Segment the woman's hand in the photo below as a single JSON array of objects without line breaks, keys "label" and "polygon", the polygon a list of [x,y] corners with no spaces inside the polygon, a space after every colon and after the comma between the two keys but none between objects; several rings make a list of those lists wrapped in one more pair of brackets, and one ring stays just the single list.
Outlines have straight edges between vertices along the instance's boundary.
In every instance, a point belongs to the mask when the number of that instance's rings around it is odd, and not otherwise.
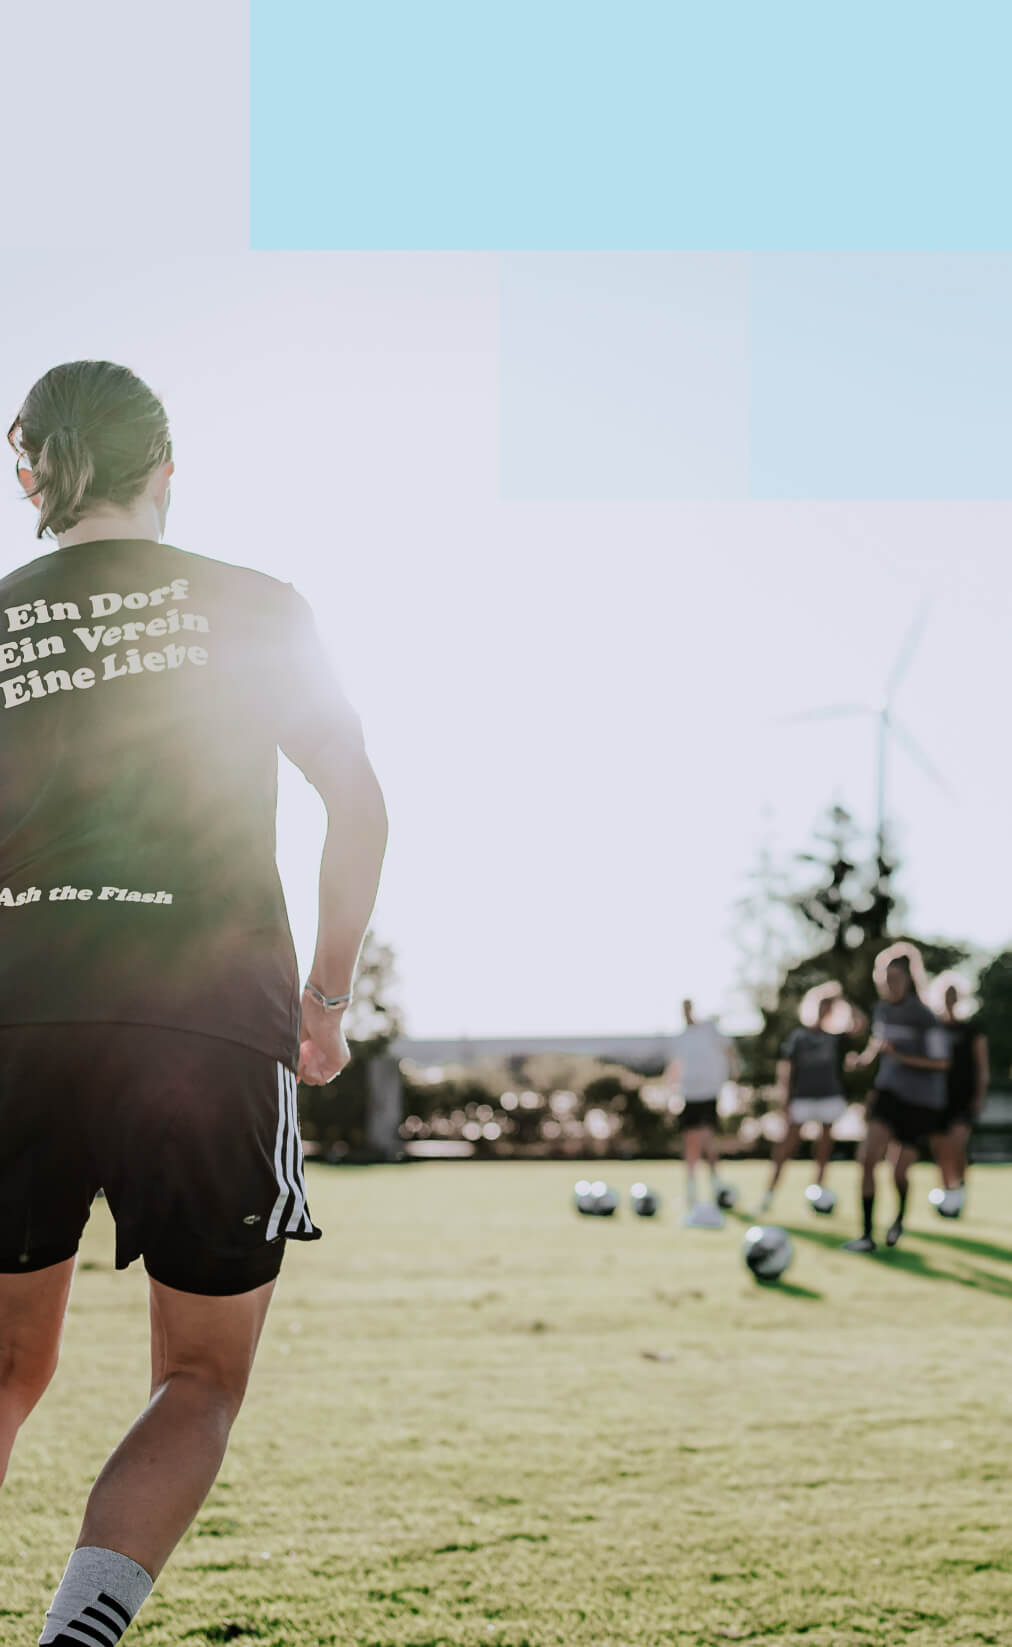
[{"label": "woman's hand", "polygon": [[298,1069],[298,1079],[308,1085],[325,1085],[339,1075],[352,1058],[343,1027],[344,1009],[327,1011],[308,993],[303,992],[301,1008],[302,1012]]}]

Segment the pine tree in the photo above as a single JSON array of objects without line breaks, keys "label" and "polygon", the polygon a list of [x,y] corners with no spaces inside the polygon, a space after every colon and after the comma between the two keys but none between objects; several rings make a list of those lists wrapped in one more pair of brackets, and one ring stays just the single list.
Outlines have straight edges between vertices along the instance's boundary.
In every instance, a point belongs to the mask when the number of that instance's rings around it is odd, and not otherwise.
[{"label": "pine tree", "polygon": [[893,882],[898,865],[885,843],[876,843],[871,856],[863,856],[855,820],[843,806],[833,804],[814,833],[818,849],[796,855],[796,861],[817,871],[801,889],[783,896],[799,923],[799,947],[802,957],[784,971],[775,1003],[761,1006],[763,1025],[757,1035],[744,1039],[741,1048],[745,1082],[757,1087],[774,1083],[779,1050],[789,1030],[797,1024],[802,1001],[813,987],[830,982],[838,983],[844,994],[870,1017],[877,997],[873,978],[876,956],[889,944],[903,940],[917,945],[928,973],[933,974],[956,965],[968,955],[967,947],[921,940],[895,928],[905,912]]}]

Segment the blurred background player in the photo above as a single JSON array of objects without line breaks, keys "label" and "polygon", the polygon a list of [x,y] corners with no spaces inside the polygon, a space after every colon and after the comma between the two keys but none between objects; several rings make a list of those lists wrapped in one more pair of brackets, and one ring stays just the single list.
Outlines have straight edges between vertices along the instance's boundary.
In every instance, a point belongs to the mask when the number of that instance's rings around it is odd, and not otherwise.
[{"label": "blurred background player", "polygon": [[692,1001],[687,999],[682,1004],[685,1028],[673,1038],[672,1058],[665,1072],[664,1080],[679,1087],[684,1101],[680,1124],[684,1139],[687,1214],[691,1212],[697,1201],[696,1169],[700,1159],[705,1159],[710,1171],[712,1192],[714,1202],[723,1186],[718,1173],[719,1152],[716,1141],[717,1098],[724,1085],[738,1076],[737,1054],[732,1042],[722,1034],[716,1018],[695,1021]]},{"label": "blurred background player", "polygon": [[755,1213],[759,1217],[769,1210],[785,1164],[794,1157],[800,1142],[803,1124],[816,1121],[821,1129],[814,1146],[815,1182],[822,1189],[833,1146],[832,1127],[846,1112],[847,1102],[844,1092],[843,1064],[851,1039],[865,1035],[869,1020],[844,997],[839,984],[821,985],[810,991],[801,1003],[798,1026],[785,1038],[777,1068],[778,1087],[785,1107],[785,1132],[774,1152],[771,1179]]},{"label": "blurred background player", "polygon": [[919,953],[910,946],[893,946],[876,960],[875,981],[882,997],[874,1012],[871,1038],[864,1052],[847,1059],[847,1068],[858,1068],[880,1059],[874,1089],[870,1096],[867,1134],[859,1156],[862,1163],[863,1234],[843,1244],[847,1251],[874,1252],[876,1245],[872,1235],[876,1169],[894,1142],[897,1147],[892,1164],[898,1199],[896,1216],[886,1235],[886,1244],[893,1247],[902,1236],[910,1169],[924,1140],[939,1134],[946,1109],[949,1034],[920,996],[917,984],[922,980]]},{"label": "blurred background player", "polygon": [[942,1130],[934,1142],[942,1180],[941,1189],[932,1190],[931,1201],[948,1215],[958,1217],[964,1206],[969,1142],[973,1125],[988,1091],[990,1075],[988,1042],[964,981],[951,973],[939,981],[942,1008],[940,1017],[949,1037],[950,1059],[947,1081],[947,1100]]}]

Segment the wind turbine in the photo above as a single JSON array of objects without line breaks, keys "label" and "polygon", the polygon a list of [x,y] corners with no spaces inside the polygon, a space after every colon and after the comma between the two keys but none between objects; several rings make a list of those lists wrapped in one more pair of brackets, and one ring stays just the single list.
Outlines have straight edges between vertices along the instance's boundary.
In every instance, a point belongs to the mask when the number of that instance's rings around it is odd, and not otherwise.
[{"label": "wind turbine", "polygon": [[876,778],[877,812],[877,838],[880,859],[884,858],[887,820],[886,813],[887,775],[890,738],[894,738],[940,790],[952,799],[954,793],[913,737],[896,718],[893,709],[894,699],[912,661],[923,631],[931,602],[929,598],[923,603],[902,643],[878,705],[860,704],[835,705],[778,718],[784,722],[825,720],[871,716],[878,720]]}]

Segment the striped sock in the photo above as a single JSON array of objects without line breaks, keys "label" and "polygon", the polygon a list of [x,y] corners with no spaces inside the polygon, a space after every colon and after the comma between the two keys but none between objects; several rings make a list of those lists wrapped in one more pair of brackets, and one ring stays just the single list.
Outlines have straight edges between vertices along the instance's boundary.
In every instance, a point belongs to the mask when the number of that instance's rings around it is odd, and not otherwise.
[{"label": "striped sock", "polygon": [[126,1629],[151,1591],[153,1582],[149,1574],[133,1560],[116,1552],[96,1547],[85,1547],[74,1550],[46,1617],[46,1623],[40,1638],[40,1647],[62,1647],[69,1643],[76,1647],[116,1647]]}]

